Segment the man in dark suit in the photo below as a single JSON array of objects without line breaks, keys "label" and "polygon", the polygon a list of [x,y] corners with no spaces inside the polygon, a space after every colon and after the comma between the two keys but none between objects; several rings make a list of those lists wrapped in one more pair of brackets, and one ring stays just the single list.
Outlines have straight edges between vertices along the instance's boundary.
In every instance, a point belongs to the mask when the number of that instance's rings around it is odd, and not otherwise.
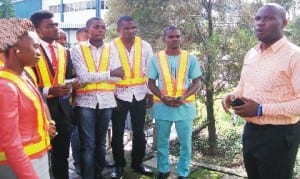
[{"label": "man in dark suit", "polygon": [[48,105],[52,118],[56,123],[57,135],[51,142],[52,146],[51,157],[51,166],[54,178],[56,179],[68,179],[68,161],[70,140],[71,128],[72,128],[71,121],[72,108],[69,102],[69,97],[72,90],[72,84],[65,81],[72,78],[72,66],[68,50],[54,41],[59,39],[58,23],[54,22],[52,13],[48,11],[40,11],[33,14],[29,19],[32,21],[41,40],[40,50],[41,52],[41,59],[35,67],[35,71],[37,75],[39,88]]}]

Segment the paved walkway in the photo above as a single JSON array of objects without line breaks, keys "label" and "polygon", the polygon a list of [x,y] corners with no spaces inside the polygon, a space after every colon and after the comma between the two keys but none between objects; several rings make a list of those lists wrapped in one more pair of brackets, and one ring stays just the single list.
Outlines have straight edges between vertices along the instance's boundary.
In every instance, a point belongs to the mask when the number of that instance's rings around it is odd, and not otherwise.
[{"label": "paved walkway", "polygon": [[[146,154],[144,164],[149,167],[151,167],[156,173],[156,152],[152,149],[153,143],[153,130],[149,130],[145,132],[147,140]],[[156,177],[151,177],[141,176],[133,171],[130,167],[127,166],[124,171],[124,175],[123,179],[147,179],[154,178]],[[131,144],[132,146],[130,132],[127,131],[124,136],[124,141],[125,156],[129,156],[127,158],[127,163],[131,164],[130,163],[130,158]],[[173,179],[177,178],[176,171],[177,158],[173,156],[170,156],[171,172],[169,179]],[[81,179],[76,173],[73,164],[73,159],[71,154],[70,153],[69,166],[70,179]],[[195,162],[197,161],[192,161],[191,164],[191,171],[199,170],[203,170],[203,163]],[[103,174],[105,178],[106,179],[110,179],[111,168],[106,168],[103,170]],[[221,178],[224,179],[240,179],[244,177],[239,177],[232,175],[225,175]],[[111,154],[111,149],[108,149],[107,153],[106,158],[108,161],[113,162],[112,153]],[[176,138],[176,133],[174,127],[170,138],[172,139]],[[201,179],[203,178],[194,177],[190,179]],[[242,175],[246,176],[246,174],[242,172]],[[210,179],[210,177],[205,177],[205,179]],[[231,171],[234,172],[234,170]],[[226,169],[229,170],[231,169]]]}]

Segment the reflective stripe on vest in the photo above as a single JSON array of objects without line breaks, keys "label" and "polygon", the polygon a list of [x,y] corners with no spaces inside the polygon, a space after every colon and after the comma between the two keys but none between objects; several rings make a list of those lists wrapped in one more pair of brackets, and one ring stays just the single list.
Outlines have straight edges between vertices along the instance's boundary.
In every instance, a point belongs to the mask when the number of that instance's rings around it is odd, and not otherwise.
[{"label": "reflective stripe on vest", "polygon": [[[173,97],[179,97],[183,95],[186,91],[185,84],[184,86],[187,75],[188,55],[188,51],[182,50],[180,52],[179,63],[179,67],[176,73],[178,75],[176,78],[172,77],[171,71],[169,67],[169,65],[165,51],[161,51],[157,53],[158,59],[157,58],[160,69],[161,74],[162,73],[163,82],[162,89],[160,90],[162,95],[165,95]],[[195,95],[192,95],[185,99],[186,102],[191,102],[195,100]],[[156,96],[154,96],[154,101],[159,102],[160,102],[160,99]]]},{"label": "reflective stripe on vest", "polygon": [[[37,79],[36,75],[31,67],[26,67],[28,66],[24,67],[24,69],[29,77],[36,86],[37,86]],[[4,57],[3,53],[0,53],[0,67],[3,66],[4,66]]]},{"label": "reflective stripe on vest", "polygon": [[41,54],[40,59],[36,66],[39,79],[39,86],[42,87],[49,87],[61,84],[64,84],[66,69],[66,62],[67,64],[66,57],[66,52],[65,48],[58,44],[57,43],[58,61],[58,66],[56,71],[54,77],[52,75],[49,67],[47,61],[46,56],[40,48]]},{"label": "reflective stripe on vest", "polygon": [[[39,136],[40,136],[38,141],[31,141],[26,144],[23,145],[25,153],[29,156],[33,156],[38,155],[46,151],[47,151],[50,146],[50,139],[48,133],[48,123],[42,99],[40,96],[38,91],[33,89],[33,85],[31,88],[29,84],[28,84],[22,79],[18,76],[11,72],[3,70],[1,70],[0,73],[0,78],[6,79],[14,83],[25,96],[30,100],[31,100],[37,113],[37,125],[35,125],[39,128],[37,129]],[[5,154],[6,153],[0,150],[0,163],[6,162],[7,159]]]},{"label": "reflective stripe on vest", "polygon": [[0,66],[4,66],[4,57],[3,53],[0,53]]},{"label": "reflective stripe on vest", "polygon": [[24,69],[29,77],[31,79],[35,86],[39,85],[37,83],[37,77],[35,73],[31,67],[24,67]]},{"label": "reflective stripe on vest", "polygon": [[[96,62],[94,62],[91,50],[87,44],[81,43],[80,45],[82,53],[84,57],[85,62],[89,72],[101,72],[108,71],[109,69],[109,47],[105,46],[103,46],[102,51],[99,62],[99,66],[97,68],[95,63]],[[80,94],[81,93],[86,93],[100,91],[114,91],[115,87],[115,84],[113,83],[104,82],[100,82],[98,83],[89,83],[83,88],[78,89],[77,88],[76,93]]]},{"label": "reflective stripe on vest", "polygon": [[129,86],[145,84],[146,82],[146,78],[144,74],[142,74],[142,68],[141,70],[142,62],[142,42],[141,38],[137,37],[135,37],[134,42],[134,55],[133,66],[132,64],[133,69],[130,67],[129,62],[129,58],[126,53],[125,49],[126,49],[121,39],[120,38],[116,38],[115,40],[115,44],[118,50],[120,59],[124,70],[125,75],[123,80],[117,82],[117,86]]}]

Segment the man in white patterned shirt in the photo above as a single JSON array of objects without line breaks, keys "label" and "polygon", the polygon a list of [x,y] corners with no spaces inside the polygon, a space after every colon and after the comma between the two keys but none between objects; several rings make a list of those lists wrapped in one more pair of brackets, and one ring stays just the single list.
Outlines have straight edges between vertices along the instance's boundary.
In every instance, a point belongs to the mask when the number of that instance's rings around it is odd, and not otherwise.
[{"label": "man in white patterned shirt", "polygon": [[103,45],[103,39],[105,35],[106,29],[105,23],[102,19],[94,17],[87,21],[86,26],[89,36],[89,40],[85,42],[80,43],[71,49],[71,57],[77,77],[78,77],[82,87],[76,90],[76,95],[74,103],[75,108],[74,113],[78,120],[79,137],[81,144],[81,149],[80,153],[81,157],[81,173],[83,179],[97,178],[102,178],[101,172],[105,165],[106,134],[110,118],[111,120],[112,109],[117,106],[114,96],[115,85],[114,81],[123,77],[124,73],[123,69],[118,61],[114,60],[110,60],[112,55],[108,46]]},{"label": "man in white patterned shirt", "polygon": [[120,178],[123,174],[123,168],[125,167],[126,163],[124,156],[123,135],[124,134],[125,122],[128,111],[130,112],[133,134],[133,138],[131,158],[131,168],[137,172],[146,175],[151,175],[153,174],[152,170],[142,165],[142,162],[145,155],[146,142],[145,138],[144,129],[146,110],[146,106],[148,107],[152,106],[152,94],[150,94],[146,84],[146,78],[145,76],[147,63],[152,55],[153,54],[151,45],[147,42],[136,36],[137,26],[134,20],[128,16],[121,16],[117,23],[117,28],[120,36],[112,41],[110,45],[112,53],[117,54],[115,59],[111,59],[114,61],[120,61],[124,69],[124,78],[117,83],[115,94],[118,105],[118,108],[113,110],[112,119],[112,150],[115,163],[115,168],[110,176],[113,178]]}]

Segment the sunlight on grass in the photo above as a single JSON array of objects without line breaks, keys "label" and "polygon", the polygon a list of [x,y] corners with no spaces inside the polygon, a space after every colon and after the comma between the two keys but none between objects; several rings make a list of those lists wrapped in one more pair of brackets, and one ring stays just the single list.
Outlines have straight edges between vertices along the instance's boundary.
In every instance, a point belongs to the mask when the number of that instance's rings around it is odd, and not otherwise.
[{"label": "sunlight on grass", "polygon": [[199,169],[195,171],[190,174],[189,177],[195,179],[219,179],[223,177],[224,175],[224,174],[217,172],[204,169]]}]

